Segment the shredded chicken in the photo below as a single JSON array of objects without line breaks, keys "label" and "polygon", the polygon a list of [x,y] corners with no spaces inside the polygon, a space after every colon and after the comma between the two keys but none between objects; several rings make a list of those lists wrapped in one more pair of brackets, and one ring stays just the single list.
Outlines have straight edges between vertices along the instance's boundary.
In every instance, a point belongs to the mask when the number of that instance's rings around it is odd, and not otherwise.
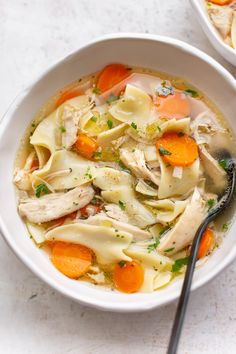
[{"label": "shredded chicken", "polygon": [[190,202],[187,206],[181,217],[170,231],[165,234],[161,239],[160,244],[157,249],[164,254],[167,249],[168,255],[174,254],[180,250],[187,246],[192,242],[196,232],[198,228],[206,216],[206,212],[205,203],[200,194],[196,187]]},{"label": "shredded chicken", "polygon": [[62,123],[64,130],[63,132],[62,130],[62,146],[63,146],[67,149],[71,148],[72,145],[76,142],[77,138],[78,127],[80,118],[89,111],[92,107],[91,105],[86,106],[82,109],[78,111],[79,110],[75,110],[73,106],[66,105],[64,108],[62,116]]},{"label": "shredded chicken", "polygon": [[32,166],[34,159],[35,161],[36,155],[35,151],[32,151],[27,158],[24,166],[22,169],[18,168],[15,169],[13,179],[13,183],[21,190],[27,191],[31,189],[30,171],[31,172],[33,171]]},{"label": "shredded chicken", "polygon": [[147,168],[145,159],[144,152],[138,149],[137,149],[133,152],[129,152],[128,150],[122,149],[120,151],[120,158],[123,163],[139,178],[147,179],[151,181],[158,186],[160,182],[160,180],[158,176]]},{"label": "shredded chicken", "polygon": [[211,4],[212,5],[208,7],[208,12],[211,19],[214,25],[219,31],[223,38],[226,39],[230,32],[231,28],[232,21],[233,15],[233,11],[234,10],[229,7],[223,6],[219,6]]},{"label": "shredded chicken", "polygon": [[51,221],[66,215],[70,213],[78,210],[88,204],[92,199],[94,195],[94,191],[92,187],[88,186],[81,187],[77,187],[73,189],[66,193],[54,193],[43,196],[40,198],[30,198],[22,200],[19,205],[19,211],[20,215],[27,218],[30,222],[37,223],[41,223]]},{"label": "shredded chicken", "polygon": [[219,166],[218,162],[211,156],[203,145],[199,145],[200,156],[202,163],[203,164],[205,173],[210,177],[213,183],[211,189],[217,192],[218,193],[220,193],[226,188],[227,184],[227,175],[223,168]]},{"label": "shredded chicken", "polygon": [[112,204],[106,204],[105,207],[105,211],[107,215],[113,219],[120,221],[127,222],[129,222],[129,218],[126,212],[120,209],[120,207],[116,204],[110,203]]}]

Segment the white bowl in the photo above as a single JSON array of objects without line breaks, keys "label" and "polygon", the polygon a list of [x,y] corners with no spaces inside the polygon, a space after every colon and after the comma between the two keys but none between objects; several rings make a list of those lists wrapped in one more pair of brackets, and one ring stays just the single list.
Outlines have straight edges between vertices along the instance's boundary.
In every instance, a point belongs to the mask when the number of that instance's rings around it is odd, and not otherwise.
[{"label": "white bowl", "polygon": [[[71,280],[57,271],[43,251],[39,250],[29,238],[24,224],[17,213],[15,194],[12,178],[13,169],[16,152],[26,128],[34,115],[48,98],[56,91],[77,78],[101,69],[108,63],[117,62],[154,69],[176,75],[184,78],[203,91],[215,102],[229,120],[232,127],[236,131],[235,113],[236,109],[236,83],[233,77],[223,67],[210,57],[199,50],[183,42],[171,38],[139,34],[123,34],[106,36],[83,47],[54,65],[42,75],[13,102],[0,124],[0,226],[5,239],[16,254],[32,271],[48,284],[63,294],[83,304],[110,311],[133,312],[149,310],[167,303],[177,298],[180,292],[182,280],[178,280],[159,291],[149,294],[145,293],[125,294],[103,289],[90,284]],[[230,263],[236,256],[235,233],[235,224],[228,234],[219,250],[216,251],[204,266],[196,271],[192,289],[196,289],[209,281]]]},{"label": "white bowl", "polygon": [[225,59],[233,65],[236,66],[236,49],[234,49],[225,43],[224,42],[219,33],[212,23],[207,12],[205,4],[205,0],[190,0],[190,2],[194,10],[195,11],[200,24],[203,30],[214,47]]}]

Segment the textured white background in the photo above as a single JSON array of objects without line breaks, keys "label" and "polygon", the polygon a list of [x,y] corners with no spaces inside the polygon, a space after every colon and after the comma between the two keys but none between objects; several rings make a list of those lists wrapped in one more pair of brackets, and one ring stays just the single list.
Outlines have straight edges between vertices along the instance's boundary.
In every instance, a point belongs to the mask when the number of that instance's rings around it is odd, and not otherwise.
[{"label": "textured white background", "polygon": [[[0,117],[13,98],[24,86],[49,65],[63,56],[76,49],[83,43],[100,35],[115,32],[142,32],[173,36],[195,45],[213,56],[236,75],[236,71],[215,52],[199,27],[187,0],[34,0],[0,0]],[[130,315],[106,313],[83,307],[54,292],[34,276],[14,255],[0,237],[0,353],[9,354],[85,354],[92,353],[96,354],[121,353],[164,354],[175,310],[176,304],[172,304],[155,311],[147,313]],[[179,351],[180,354],[231,354],[236,353],[236,276],[235,263],[208,285],[192,294]]]}]

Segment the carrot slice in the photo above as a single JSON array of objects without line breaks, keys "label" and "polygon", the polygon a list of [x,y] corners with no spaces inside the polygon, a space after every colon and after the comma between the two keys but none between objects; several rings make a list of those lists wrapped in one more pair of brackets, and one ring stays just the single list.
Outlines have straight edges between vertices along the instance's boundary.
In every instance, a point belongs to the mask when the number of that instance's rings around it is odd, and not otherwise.
[{"label": "carrot slice", "polygon": [[197,159],[198,155],[198,147],[194,139],[183,133],[170,132],[164,134],[161,138],[157,140],[156,146],[159,153],[162,157],[164,161],[173,166],[180,166],[185,167],[190,165]]},{"label": "carrot slice", "polygon": [[117,289],[123,292],[130,293],[136,292],[139,290],[143,283],[144,279],[144,273],[143,268],[136,262],[134,261],[130,262],[122,261],[115,265],[114,273],[113,277],[115,285]]},{"label": "carrot slice", "polygon": [[209,2],[222,6],[229,4],[234,0],[209,0]]},{"label": "carrot slice", "polygon": [[95,152],[98,148],[98,145],[96,141],[84,134],[79,134],[77,140],[75,144],[75,148],[78,154],[82,155],[84,157],[89,159],[93,158],[93,156]]},{"label": "carrot slice", "polygon": [[101,92],[104,92],[110,89],[115,85],[130,75],[129,71],[124,65],[120,64],[112,64],[105,67],[100,74],[98,78],[97,87]]},{"label": "carrot slice", "polygon": [[188,99],[184,93],[178,92],[173,93],[175,94],[171,94],[165,97],[161,96],[154,96],[154,103],[156,107],[157,113],[158,111],[162,117],[166,118],[171,119],[175,118],[178,119],[190,116],[191,111],[190,106]]},{"label": "carrot slice", "polygon": [[67,218],[71,218],[69,219],[73,220],[75,219],[77,215],[77,211],[73,212],[69,214],[59,218],[52,221],[52,226],[50,227],[57,227],[62,226]]},{"label": "carrot slice", "polygon": [[52,254],[51,258],[52,262],[57,269],[62,273],[67,276],[74,279],[79,277],[87,272],[92,263],[92,259],[93,255],[92,250],[82,245],[63,242],[56,242],[52,249]]},{"label": "carrot slice", "polygon": [[74,90],[72,91],[65,91],[60,97],[57,101],[56,103],[56,107],[58,107],[62,104],[68,100],[76,97],[82,95],[82,92],[78,90]]},{"label": "carrot slice", "polygon": [[209,228],[207,228],[204,233],[201,240],[198,252],[198,258],[202,258],[206,256],[209,252],[214,244],[214,235],[213,231]]}]

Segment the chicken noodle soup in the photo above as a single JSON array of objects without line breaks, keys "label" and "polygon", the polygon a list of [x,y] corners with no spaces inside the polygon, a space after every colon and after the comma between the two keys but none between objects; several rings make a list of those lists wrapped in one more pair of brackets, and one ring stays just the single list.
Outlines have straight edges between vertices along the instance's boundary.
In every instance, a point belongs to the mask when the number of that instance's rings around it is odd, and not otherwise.
[{"label": "chicken noodle soup", "polygon": [[[197,229],[227,185],[226,172],[227,160],[219,159],[217,154],[220,149],[232,147],[234,142],[225,122],[219,113],[198,90],[181,80],[145,69],[130,68],[120,64],[111,64],[98,73],[77,81],[55,95],[39,113],[31,124],[17,156],[14,178],[19,200],[18,211],[26,224],[29,234],[38,245],[48,250],[52,264],[68,278],[86,280],[128,293],[139,292],[151,292],[168,284],[177,275],[184,271],[188,262],[189,249]],[[204,234],[199,251],[199,262],[211,253],[228,227],[225,221],[219,225],[212,223]]]},{"label": "chicken noodle soup", "polygon": [[214,26],[218,31],[223,41],[231,47],[236,49],[236,0],[211,0],[207,1],[205,0],[207,11],[209,15],[210,19]]}]

